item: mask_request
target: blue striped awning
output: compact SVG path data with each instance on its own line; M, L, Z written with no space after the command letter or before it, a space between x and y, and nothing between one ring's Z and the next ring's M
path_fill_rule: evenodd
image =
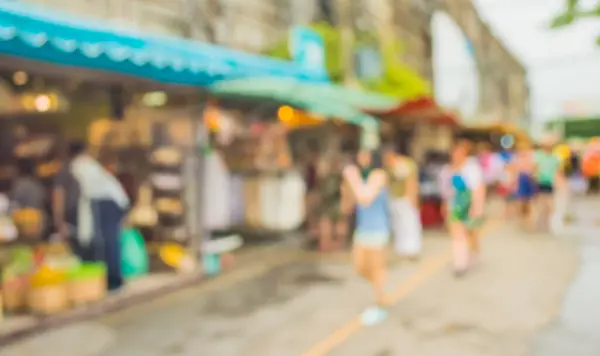
M322 73L311 73L293 62L283 61L237 51L214 45L190 41L172 37L150 36L137 32L112 29L109 24L90 21L77 20L67 15L31 5L14 1L0 0L0 54L4 54L63 65L110 71L149 79L172 84L205 86L220 80L254 77L280 77L319 82L327 80Z

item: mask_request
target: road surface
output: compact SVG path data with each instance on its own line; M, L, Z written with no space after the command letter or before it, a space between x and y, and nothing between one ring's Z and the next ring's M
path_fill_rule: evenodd
M385 356L404 355L427 356L600 356L599 340L593 337L600 328L600 309L596 304L600 297L600 236L591 236L590 228L578 227L565 236L555 237L544 234L524 234L508 223L495 223L488 231L484 245L483 264L465 279L457 280L452 277L448 264L449 239L442 232L426 237L424 256L418 262L394 261L391 271L389 289L396 302L387 321L375 327L362 327L356 318L374 298L366 283L356 277L350 264L344 260L312 259L272 268L267 272L240 280L232 277L235 273L221 277L219 288L208 288L203 285L93 321L77 324L12 345L0 351L0 356L54 355L59 356L269 356L296 355ZM588 204L576 208L590 211L600 208Z

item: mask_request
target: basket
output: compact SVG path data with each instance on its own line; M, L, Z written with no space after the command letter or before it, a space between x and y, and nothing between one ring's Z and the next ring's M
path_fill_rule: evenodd
M27 302L28 280L24 278L16 278L10 281L2 283L2 296L4 309L8 312L16 312L21 311L27 307Z
M56 285L52 285L40 287L33 287L29 290L28 297L28 305L30 310L35 314L48 315L53 315L59 313L68 309L69 305L69 301L66 284L60 284Z
M71 304L76 305L80 305L95 302L103 299L106 295L107 290L106 271L105 265L101 263L85 263L69 272L68 278L68 298Z

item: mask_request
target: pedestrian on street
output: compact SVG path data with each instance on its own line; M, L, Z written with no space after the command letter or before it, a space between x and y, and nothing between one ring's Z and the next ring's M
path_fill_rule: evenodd
M559 191L563 186L564 177L561 168L561 163L558 157L553 152L555 140L549 136L542 139L540 143L540 147L535 153L534 159L535 167L535 176L537 184L537 195L535 201L535 209L538 223L540 221L544 229L552 230L559 225L557 220L561 219L557 214L561 209L558 205L563 203L555 198L563 192Z
M478 260L480 251L479 244L479 233L484 220L484 209L486 193L486 187L481 166L470 157L471 143L464 140L456 142L451 152L450 175L450 184L452 191L448 204L448 225L450 234L452 238L453 262L456 277L462 277L472 265Z
M395 152L393 148L390 147L385 150L384 154L385 168L388 174L390 190L390 213L395 251L401 256L411 258L417 258L421 252L422 244L422 228L419 211L419 192L418 167L412 158Z
M352 192L356 205L356 224L353 239L353 254L355 268L360 275L372 284L376 295L376 305L367 309L361 316L362 322L366 325L376 324L384 320L387 316L385 291L386 273L386 248L390 239L390 232L388 178L386 172L382 168L381 158L378 154L367 151L359 151L357 158L357 163L344 167L344 176Z
M534 154L529 145L525 143L520 143L517 147L517 151L513 159L513 163L517 172L517 178L515 196L517 204L517 208L518 216L521 217L522 226L529 231L533 228L533 218L532 211L533 200L536 194L536 185L534 177L534 171L535 167L534 160Z

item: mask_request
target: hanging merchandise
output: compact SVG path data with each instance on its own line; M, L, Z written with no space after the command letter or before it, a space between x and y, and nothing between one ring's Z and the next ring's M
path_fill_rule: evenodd
M170 147L167 146L156 149L151 156L151 162L156 165L164 166L169 167L176 167L181 165L183 157L181 151L175 147Z
M230 201L231 217L231 221L232 225L240 224L244 222L245 211L244 200L244 185L243 178L238 175L233 175L231 178Z
M179 191L183 188L183 184L182 180L181 175L170 173L154 173L151 178L152 183L155 189L163 191L175 192Z
M205 180L203 197L204 197L203 205L208 208L203 209L204 220L203 220L205 228L209 230L217 230L227 228L231 225L231 213L229 205L230 197L230 176L227 168L220 155L217 151L213 151L205 157L205 172L204 176Z
M129 221L131 225L142 227L153 227L157 225L158 221L158 214L152 203L153 198L152 189L148 184L145 184L140 187L138 195L138 200L129 215Z
M33 208L22 208L18 209L15 209L12 215L13 220L21 237L31 240L40 238L44 228L44 219L43 214L40 210Z
M280 196L285 198L285 200L281 199L284 204L280 204L280 208L278 210L278 229L287 231L296 229L301 225L305 218L306 213L305 210L306 186L305 182L301 174L297 172L290 172L284 174L279 183L280 187Z
M145 243L141 233L137 230L129 228L131 229L122 230L120 240L122 254L121 259L121 267L123 276L127 279L143 276L149 272L149 258L147 252Z
M243 189L244 200L245 210L245 222L251 227L257 228L261 226L261 216L262 218L261 209L260 186L260 178L256 176L249 176L245 178Z
M163 198L159 198L155 200L155 206L157 211L159 215L159 220L161 225L171 227L180 225L184 215L185 210L182 201L178 198L169 198L165 197Z
M260 210L260 226L265 229L272 230L277 230L279 226L278 218L280 209L283 209L285 205L281 193L278 176L272 175L268 175L260 178L259 181L260 187L259 185L260 198L259 202Z
M7 242L14 241L18 236L18 231L12 219L8 214L9 205L10 203L8 197L4 194L0 194L0 242Z

